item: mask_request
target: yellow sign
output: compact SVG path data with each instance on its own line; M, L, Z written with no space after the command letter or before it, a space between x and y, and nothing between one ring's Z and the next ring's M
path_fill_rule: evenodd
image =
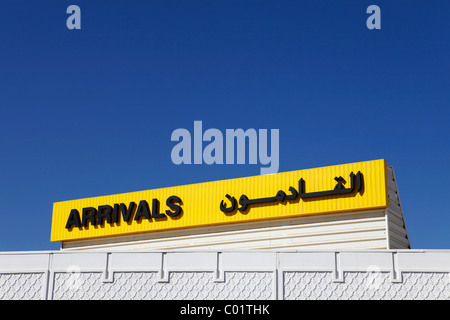
M164 230L282 218L289 218L301 216L383 208L388 206L386 161L382 160L374 160L326 167L210 182L82 199L54 203L52 223L51 241L64 241L139 233Z

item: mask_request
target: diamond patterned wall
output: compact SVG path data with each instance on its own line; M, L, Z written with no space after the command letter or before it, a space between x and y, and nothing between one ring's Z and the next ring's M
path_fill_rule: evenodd
M0 274L0 300L37 300L41 299L41 291L43 287L43 274L39 273L20 273L14 274L10 273L8 274Z
M120 272L114 274L114 281L110 283L103 283L101 279L102 273L82 273L76 274L58 273L55 277L55 281L53 299L85 299L92 300L107 299L134 300L138 299L153 300L195 300L216 299L220 300L233 299L242 299L265 300L270 299L272 292L272 274L267 272L227 272L225 276L226 282L214 282L213 272L176 272L170 273L168 282L158 282L157 272Z
M275 299L296 300L325 299L338 300L397 300L401 299L434 300L450 299L450 252L445 251L427 252L403 251L325 252L250 252L188 252L92 253L66 253L0 254L0 300L30 300L43 299L66 300L212 300L266 300Z
M344 272L344 282L333 282L331 273L325 272L286 272L284 284L284 298L290 300L294 299L307 300L409 300L417 299L422 300L430 299L435 300L450 299L450 279L448 273L403 273L403 282L392 282L390 279L390 273L382 272L377 273L365 272Z

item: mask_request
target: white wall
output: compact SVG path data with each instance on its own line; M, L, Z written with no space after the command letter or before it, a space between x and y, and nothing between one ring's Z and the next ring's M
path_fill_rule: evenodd
M171 252L34 252L0 253L0 299L88 299L92 300L111 299L160 299L223 300L250 299L254 300L289 299L409 299L431 300L450 298L450 250L440 250L324 251L275 251Z

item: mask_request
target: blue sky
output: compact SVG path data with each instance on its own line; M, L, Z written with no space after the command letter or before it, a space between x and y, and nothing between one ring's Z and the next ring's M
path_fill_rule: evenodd
M280 129L280 172L383 158L395 168L407 226L413 249L450 249L449 193L450 171L450 111L450 1L169 1L22 1L2 0L0 4L0 220L0 251L57 250L60 244L50 242L52 204L59 201L239 177L258 175L261 165L173 165L170 155L174 144L170 139L173 130L183 127L193 132L194 120L202 120L204 129ZM381 7L381 30L368 30L366 8L372 3ZM66 9L71 3L81 7L81 30L68 30Z

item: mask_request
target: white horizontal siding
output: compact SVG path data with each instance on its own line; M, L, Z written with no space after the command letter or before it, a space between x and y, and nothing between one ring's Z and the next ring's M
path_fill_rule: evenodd
M85 249L96 250L110 249L115 250L161 250L204 249L209 250L244 249L277 249L286 248L293 249L318 248L359 249L383 249L387 248L386 233L385 212L381 210L334 214L287 219L271 220L258 222L180 230L110 238L64 242L62 249L67 250Z
M387 174L388 172L388 185L389 207L387 211L387 215L389 240L389 249L410 249L410 242L404 219L404 217L397 185L395 174L393 167L388 167Z

